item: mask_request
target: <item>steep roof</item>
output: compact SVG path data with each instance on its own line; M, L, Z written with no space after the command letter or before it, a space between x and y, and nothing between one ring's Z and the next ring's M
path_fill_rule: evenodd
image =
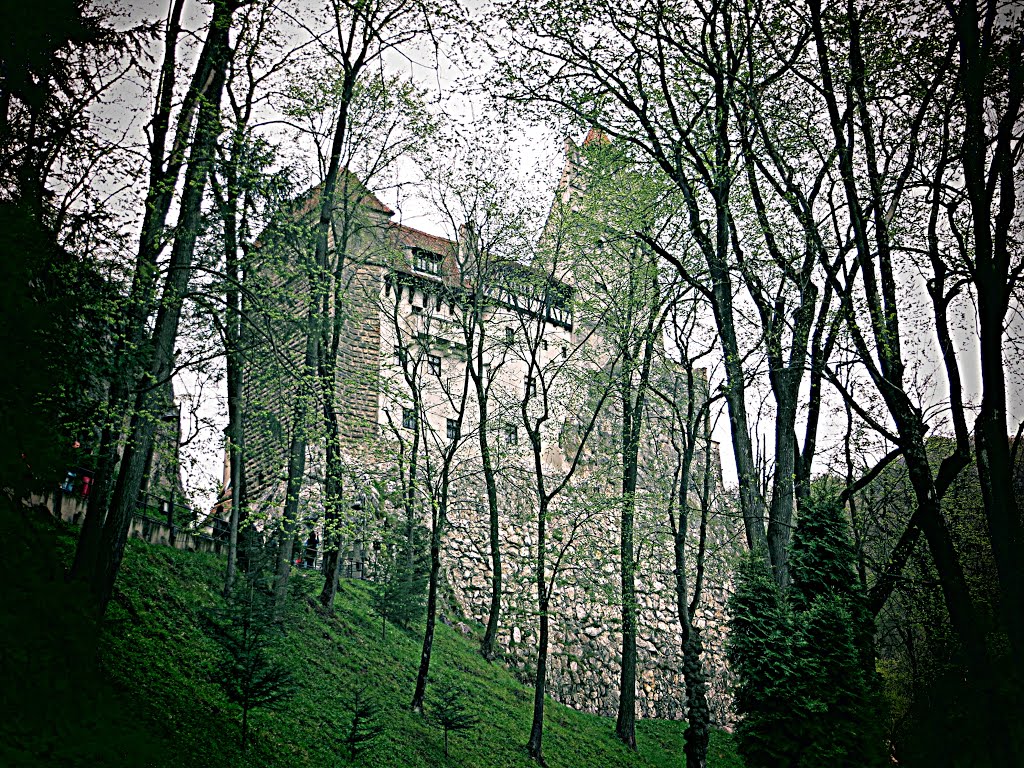
M393 224L394 232L400 244L411 248L418 248L442 255L452 254L456 248L456 244L446 238L428 233L402 224Z
M349 190L352 199L356 200L366 208L389 217L396 213L374 195L358 177L350 169L345 168L339 172L338 191ZM301 214L311 211L320 203L320 197L323 187L323 181L309 190L302 205Z
M610 143L610 139L600 128L592 127L588 132L583 142L583 146L587 146L595 142L603 144L607 144Z

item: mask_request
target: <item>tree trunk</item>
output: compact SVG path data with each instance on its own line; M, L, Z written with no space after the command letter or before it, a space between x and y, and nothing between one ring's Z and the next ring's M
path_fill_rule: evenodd
M1019 129L1024 86L1021 60L1024 44L1019 28L1003 49L996 43L990 22L984 23L977 3L964 2L949 6L958 39L961 70L958 86L964 107L963 164L966 190L971 207L980 348L982 399L975 427L978 472L1000 587L1001 612L1018 667L1024 656L1024 594L1019 557L1021 538L1021 513L1014 487L1007 427L1007 405L1003 343L1006 314L1018 275L1011 276L1012 250L1010 237L1019 191L1019 156L1013 151L1015 131ZM999 60L1005 61L1007 81L1002 104L990 108L987 98Z
M327 613L332 613L337 589L337 570L343 536L342 525L343 484L341 476L341 460L340 429L332 398L325 391L324 396L324 415L327 432L327 449L326 454L327 476L325 484L325 521L324 525L325 563L326 578L319 599L322 606ZM332 385L334 380L333 370L335 366L330 366L332 372L329 378Z
M122 558L128 531L141 485L146 455L151 451L155 428L152 409L158 406L164 383L170 379L174 362L174 349L183 302L188 286L195 246L201 223L201 208L219 129L219 104L225 80L225 72L230 54L229 35L233 6L223 0L215 2L208 40L213 52L210 59L210 80L198 112L198 119L180 205L178 226L153 335L153 346L148 378L139 382L130 435L126 445L109 510L101 536L93 583L100 615L105 611Z
M347 132L349 111L358 70L347 72L342 87L338 116L335 126L330 159L321 194L318 219L315 234L315 254L309 276L310 301L307 318L305 355L303 365L303 385L318 381L321 346L320 314L325 303L325 295L329 288L326 284L327 258L330 229L334 214L335 197L340 167L340 160ZM282 537L278 554L275 582L275 607L279 612L285 598L290 572L294 533L297 527L298 498L304 476L307 444L307 395L301 392L296 400L292 439L290 444L287 495L283 516Z
M546 669L549 639L549 596L547 592L545 575L546 567L546 523L548 510L543 487L540 486L539 498L537 555L535 580L537 589L539 616L539 632L538 651L531 730L527 747L529 756L541 766L545 765L542 748L544 710L546 683ZM538 481L543 484L543 478L539 476Z
M227 387L228 426L227 431L229 469L230 501L227 562L224 591L225 596L230 595L236 578L239 518L241 506L241 475L243 452L243 362L241 358L241 337L242 313L240 289L242 274L238 258L238 234L237 221L239 196L237 163L241 161L242 151L241 134L237 129L232 143L231 162L227 163L226 209L223 213L224 233L225 267L227 282L225 323L226 327L225 352Z
M796 394L786 386L774 387L777 408L775 430L775 464L767 536L768 549L776 582L783 590L789 585L788 562L789 544L795 500L796 452L795 422L796 416Z
M479 439L489 514L489 542L492 572L491 581L491 596L485 633L481 643L481 653L485 659L491 660L495 658L496 636L501 606L502 581L498 497L495 472L486 433L487 421L487 401L481 390L482 382L477 382L478 401L480 412Z
M298 507L299 497L305 472L306 450L307 446L305 421L307 417L305 403L308 395L300 392L296 400L296 406L293 413L292 437L290 443L286 496L281 525L277 533L278 545L275 569L274 592L275 617L279 618L286 600L292 562L295 535L298 525ZM312 342L307 340L306 360L316 356L316 334L311 334Z
M546 669L549 640L549 627L548 602L545 597L540 603L539 638L536 677L534 689L533 711L530 736L527 747L529 756L541 766L546 765L543 757L542 746L543 731L544 701L546 690ZM540 589L543 590L543 577L540 578Z
M620 570L622 637L619 694L619 700L616 723L616 735L630 749L636 750L635 724L636 696L636 643L637 609L635 589L634 523L639 441L635 439L640 417L639 408L635 407L632 389L627 382L622 388L622 445L623 458L621 483L622 493L620 523ZM627 370L624 374L628 378L632 372Z
M102 429L94 481L87 504L86 513L79 536L69 579L78 580L89 580L94 573L101 537L112 489L113 469L118 462L117 443L120 431L113 428L109 421Z
M692 599L688 596L685 544L688 533L687 495L690 483L690 468L693 454L692 447L687 447L680 476L679 493L680 514L678 525L670 520L674 527L674 568L677 614L682 633L683 668L687 707L687 727L684 733L684 752L687 768L706 768L710 728L710 711L707 700L706 683L701 656L703 651L697 630L692 623L692 612L699 602L700 580L699 575ZM697 570L702 571L703 552L701 548Z
M227 377L228 381L229 447L229 480L231 488L229 520L227 563L224 592L225 596L229 595L234 586L237 571L239 527L242 499L241 489L242 477L242 407L242 372L238 360L232 361L229 354Z
M687 768L706 768L710 729L710 709L707 701L706 680L702 662L703 647L697 629L691 626L683 643L683 671L687 704L687 727L684 733L684 752Z
M412 711L422 713L427 681L429 672L436 619L438 583L440 567L440 547L441 539L439 526L435 524L435 532L432 536L430 552L431 561L428 586L427 615L421 654L421 658L413 698L410 706Z
M124 414L132 406L131 389L136 380L147 368L141 357L147 346L145 322L153 309L152 296L157 278L157 258L163 242L165 224L182 163L198 97L210 84L211 63L217 50L212 24L197 64L190 87L182 103L170 157L165 159L166 143L170 127L176 59L176 48L184 0L172 0L164 42L165 48L157 100L153 113L149 158L149 179L135 267L124 320L114 354L119 363L112 376L108 398L108 415L102 431L93 489L79 539L71 572L71 578L90 581L96 574L103 528L109 513L110 497L114 490L119 448L125 427Z

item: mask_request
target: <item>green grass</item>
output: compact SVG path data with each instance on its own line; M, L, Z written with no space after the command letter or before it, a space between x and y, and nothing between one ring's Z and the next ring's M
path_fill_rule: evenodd
M369 613L369 584L345 581L338 595L335 617L324 617L313 599L322 583L318 574L297 571L286 635L277 648L278 660L292 669L300 688L281 710L254 714L255 738L246 755L240 754L238 712L212 680L220 650L209 634L208 611L222 604L219 591L224 563L219 557L130 542L103 630L94 649L81 639L90 636L88 621L80 612L81 596L63 582L62 568L73 552L74 536L38 514L27 516L3 504L1 534L17 552L2 563L6 588L0 606L0 669L7 691L0 700L0 765L313 766L342 766L340 738L346 726L344 703L363 684L380 708L385 733L360 764L404 768L450 765L495 768L533 765L524 752L532 711L532 689L515 680L502 665L486 663L477 652L477 640L438 624L430 681L450 679L467 691L466 700L481 722L472 732L452 735L451 758L444 759L442 733L430 719L431 690L428 686L426 716L408 712L420 651L420 632L388 627L387 641L380 640L380 621ZM646 720L638 724L639 753L631 753L615 739L611 720L577 712L549 700L546 707L544 752L549 765L578 768L614 766L683 766L681 722ZM712 768L741 767L728 734L714 732L709 763Z

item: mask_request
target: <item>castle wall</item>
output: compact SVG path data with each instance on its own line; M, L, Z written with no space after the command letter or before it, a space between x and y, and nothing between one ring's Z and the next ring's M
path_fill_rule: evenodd
M548 692L555 699L579 710L607 716L616 716L621 656L618 521L607 515L591 521L575 547L568 553L552 599ZM656 531L652 522L636 580L638 600L637 661L637 716L682 719L685 711L682 640L675 603L671 535L666 526ZM533 682L537 648L537 619L535 569L536 521L524 517L514 521L506 515L501 523L503 600L498 637L507 664L524 680ZM712 533L708 552L714 552L708 567L702 602L693 620L704 645L704 667L713 722L723 726L731 721L730 678L725 661L726 604L728 592L724 563L729 538L724 530ZM445 545L445 561L449 586L468 618L485 624L489 607L491 570L488 551L486 518L466 517L454 520Z
M396 349L413 357L421 411L422 483L453 438L445 431L449 419L456 418L467 355L457 303L451 300L453 281L414 271L411 248L445 248L422 233L398 247L378 230L360 243L357 256L345 270L345 329L338 357L338 413L348 468L387 484L395 473L400 443L410 444L414 429L403 425L403 412L413 401ZM544 465L556 477L567 470L566 461L587 406L585 388L574 390L572 366L600 365L602 350L587 345L588 332L573 326L568 309L558 321L524 320L528 313L506 304L490 315L486 351L492 385L488 432L502 481L500 522L504 588L498 639L508 665L526 682L534 676L537 648L535 499L527 486L532 463L522 425L514 442L507 431L520 420L530 356L550 375L552 411L544 437ZM615 715L620 671L619 517L609 485L617 468L612 423L607 423L576 483L557 499L549 525L549 563L566 546L553 596L548 691L556 699L581 711ZM681 638L675 603L671 531L654 494L637 508L638 575L637 702L640 717L682 718L685 708ZM292 402L298 394L293 367L301 358L302 292L279 277L282 300L279 345L252 359L247 380L246 474L251 488L261 483L263 498L280 500ZM441 550L448 593L465 616L484 624L491 599L488 523L478 448L479 413L474 393L467 397L452 478L449 524ZM727 560L734 532L725 516L710 521L708 566L701 605L693 620L703 639L712 718L718 725L730 722L729 680L724 651ZM308 491L303 514L316 515L318 474L322 478L322 450L314 440L310 447ZM669 449L656 440L648 448L651 478L660 473L654 456ZM524 338L534 330L535 348L524 353ZM381 537L364 529L355 536L365 542Z

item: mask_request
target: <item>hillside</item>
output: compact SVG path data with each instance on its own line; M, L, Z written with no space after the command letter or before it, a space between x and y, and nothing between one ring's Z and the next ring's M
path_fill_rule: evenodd
M339 593L336 615L328 619L313 606L320 574L298 571L287 632L277 645L277 660L292 670L299 690L280 710L253 714L254 742L245 755L240 754L238 712L212 678L222 651L210 636L210 614L224 603L219 594L223 560L130 541L115 597L98 641L100 664L88 642L89 625L77 608L81 601L61 577L74 549L74 532L60 528L42 512L19 510L4 502L0 515L9 552L2 565L5 588L0 606L0 666L5 692L0 702L0 765L67 765L238 766L342 766L340 738L348 726L344 708L354 691L363 685L378 705L384 732L360 764L406 768L447 765L502 768L532 765L523 748L529 729L532 690L517 681L499 664L487 664L476 651L476 639L439 624L432 667L432 681L450 681L466 690L466 701L481 720L476 729L451 736L451 758L444 759L442 735L428 710L424 717L407 711L420 650L419 633L390 627L382 642L380 620L369 612L370 584L345 580ZM614 739L612 722L548 702L544 754L551 767L682 766L682 722L642 721L638 727L639 754L632 754ZM739 766L728 734L714 733L709 764L713 768Z

